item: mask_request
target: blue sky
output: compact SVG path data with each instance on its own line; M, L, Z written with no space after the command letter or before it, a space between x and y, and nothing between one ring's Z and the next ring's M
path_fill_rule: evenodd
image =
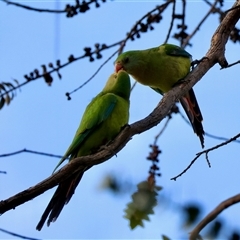
M177 212L166 210L166 205L160 203L150 221L145 224L145 228L138 228L132 231L128 228L128 223L123 217L123 210L130 199L131 193L123 196L116 196L100 190L99 185L107 173L117 173L123 180L130 179L135 184L146 179L150 162L145 160L150 150L148 146L163 125L164 121L156 127L133 138L121 152L110 160L93 168L85 174L72 199L62 212L58 220L49 227L44 227L40 233L34 229L54 191L50 190L38 197L0 216L0 227L21 234L37 238L79 238L84 239L99 238L159 238L163 233L174 239L186 236L180 229L181 217ZM62 15L34 12L7 5L1 2L0 19L1 36L0 41L1 63L0 82L16 79L20 82L24 81L23 75L41 66L59 59L65 63L69 55L79 56L83 55L83 48L87 46L93 47L95 43L111 44L125 37L135 22L147 12L154 8L158 1L109 1L97 9L93 6L92 10L69 19ZM73 90L89 78L97 69L116 49L111 49L103 52L103 59L90 63L87 58L76 62L61 70L62 80L53 75L54 81L51 87L47 86L42 78L23 87L9 106L5 106L0 112L1 118L1 147L0 154L11 152L24 148L62 155L71 142L86 106L97 93L101 91L107 79L114 69L113 64L114 59L110 60L90 83L73 95L71 101L66 101L65 92ZM181 116L175 115L159 141L160 149L164 152L160 155L162 176L157 183L165 188L160 194L165 194L174 202L180 204L190 201L196 201L203 204L205 214L212 210L217 204L229 197L238 193L239 170L239 144L234 143L208 154L213 167L209 168L203 156L196 162L190 170L175 182L169 179L182 171L201 149L199 140L188 125L182 120ZM216 64L194 88L204 119L204 130L215 135L231 137L239 132L238 106L239 102L239 66L223 70ZM1 199L5 199L37 183L50 175L59 160L42 156L22 154L0 159L0 170L7 171L7 175L0 174L0 185ZM161 97L149 88L137 84L131 96L130 124L145 117L154 109ZM170 9L164 13L162 23L154 25L155 31L142 35L141 39L127 43L125 50L150 48L160 45L165 39L171 15ZM200 59L207 51L210 45L211 35L218 25L218 15L212 15L192 40L193 47L185 49L193 55L193 59ZM207 5L199 1L189 1L187 7L188 32L192 32L195 26L201 18L202 14L208 11ZM231 227L237 227L235 220L239 215L240 206L233 206L221 215ZM52 1L22 2L40 8L64 8L66 1L57 2ZM239 46L228 42L226 49L226 57L230 63L239 59ZM206 148L219 143L219 141L205 137ZM225 1L225 9L231 7L233 1ZM0 238L12 238L12 237L0 232ZM170 43L178 44L172 37Z

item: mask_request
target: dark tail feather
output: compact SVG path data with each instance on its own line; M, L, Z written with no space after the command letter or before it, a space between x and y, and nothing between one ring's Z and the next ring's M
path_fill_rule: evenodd
M192 126L194 131L200 139L200 140L202 147L203 149L204 147L204 135L205 133L203 129L202 122L203 118L199 107L194 93L193 89L190 89L188 93L180 99L180 101L187 115Z
M64 206L64 205L68 203L73 195L76 188L80 181L82 177L84 172L81 173L78 173L70 178L65 180L59 184L59 185L45 210L36 228L39 232L41 230L48 216L49 216L47 223L49 227L50 223L56 221Z

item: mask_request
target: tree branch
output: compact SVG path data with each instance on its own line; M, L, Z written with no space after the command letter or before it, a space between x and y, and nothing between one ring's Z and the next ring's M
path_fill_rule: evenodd
M28 10L42 13L43 12L48 13L52 13L57 14L66 13L66 17L72 17L78 14L79 13L84 13L89 10L90 10L90 5L93 3L95 3L96 8L100 8L100 3L99 5L98 0L89 0L88 2L84 1L80 5L80 2L76 0L75 3L76 1L75 5L66 4L65 9L60 10L54 9L47 9L37 8L11 1L7 0L0 0L8 5L11 5L22 8ZM105 2L107 1L103 1L101 2Z
M229 64L228 65L226 68L229 68L238 64L240 64L240 60L237 61L233 63Z
M167 43L170 37L170 36L173 26L175 18L176 5L176 1L173 1L172 12L172 16L168 32L165 40L164 43Z
M219 1L220 0L215 0L214 4L212 5L207 13L199 23L192 33L187 36L185 40L184 38L182 45L180 46L184 48L189 44L190 39L198 32L196 31L199 31L201 26L210 15L211 13L212 15L214 8L215 10L215 7Z
M199 234L202 229L219 215L222 211L231 206L235 204L240 202L240 194L238 194L226 200L221 203L211 212L196 226L190 234L189 239L190 240L194 240L198 239Z
M156 7L139 19L133 26L130 31L125 38L117 42L113 43L109 45L105 44L95 44L95 49L88 47L84 48L85 53L81 56L76 57L72 55L69 56L68 61L63 64L60 63L60 59L56 61L56 66L52 63L48 63L48 67L52 69L48 71L46 65L42 65L43 70L41 75L39 70L37 68L28 75L26 73L24 76L26 81L5 91L2 93L0 93L0 100L11 92L29 83L38 79L43 78L50 85L53 80L51 74L55 72L58 74L59 78L61 78L59 71L63 68L74 62L87 57L89 58L90 62L94 61L94 57L97 59L101 59L102 57L101 53L106 50L114 47L118 46L118 52L122 51L127 41L132 40L132 42L135 38L139 38L141 33L147 32L147 30L152 29L152 24L159 23L162 17L161 15L168 5L176 0L167 0L167 2L163 4ZM110 58L116 54L116 52L106 60L100 67L101 69L109 60ZM91 81L92 77L82 84L83 86L85 83ZM70 93L66 93L67 97L70 97ZM146 23L142 23L145 19ZM7 1L3 0L1 1Z
M0 98L1 98L7 94L31 82L41 78L46 78L44 77L49 76L53 73L56 72L58 73L60 69L61 69L73 63L74 62L87 57L91 58L94 53L95 55L96 51L97 50L92 50L92 52L90 48L90 52L87 53L86 51L84 52L86 53L81 56L77 57L73 57L73 55L70 55L68 60L66 63L62 64L61 65L59 60L57 60L57 67L52 67L52 70L45 72L45 71L41 74L39 74L39 72L33 77L30 76L34 74L33 72L28 75L23 76L27 79L24 83L19 84L15 87L11 88L8 90L0 94ZM120 45L123 40L122 40L120 41L119 41L110 45L103 44L101 48L99 50L98 48L98 53L116 46ZM38 71L37 69L33 71L35 72ZM51 65L53 64L51 63L50 63Z
M12 236L17 237L22 239L33 240L41 240L39 239L34 238L30 237L29 237L15 233L4 229L0 228L0 232L1 231Z
M132 28L128 34L127 32L127 37L122 41L120 46L118 50L119 55L120 54L122 53L127 41L130 39L134 39L133 37L136 35L138 39L140 37L139 33L142 32L146 32L149 27L152 31L153 29L151 25L154 22L160 22L161 18L161 13L167 8L170 3L173 3L175 6L175 0L167 0L167 2L159 6L157 6L146 14L140 19L136 22ZM147 18L147 24L143 24L142 21ZM157 14L153 14L153 13L158 10L158 12Z
M131 140L134 135L139 134L159 124L164 117L168 114L171 108L177 100L182 96L205 75L208 70L218 62L222 66L226 66L226 60L224 56L225 46L231 31L234 27L238 20L240 15L240 9L238 8L228 13L221 23L214 34L211 42L211 46L206 55L206 58L186 77L185 82L166 93L158 105L149 116L124 128L114 141L103 150L93 155L86 156L77 158L71 161L57 172L36 185L0 202L0 214L2 214L9 210L14 208L34 198L63 181L70 175L74 174L76 171L80 171L89 166L100 164L109 159L118 152ZM234 6L240 5L240 1L236 1Z
M10 156L19 154L24 152L29 153L41 155L45 156L58 158L62 158L63 156L53 154L49 153L42 152L30 150L25 148L24 149L9 153L4 154L0 154L0 158L3 157L8 157Z
M32 7L22 4L16 2L12 2L7 0L1 0L1 1L6 3L7 5L11 5L25 9L39 12L55 13L64 13L66 12L65 8L64 10L58 10L44 9L36 8Z
M90 78L85 81L85 82L75 89L70 92L66 92L65 96L66 95L69 101L70 100L71 100L70 94L71 95L83 87L95 77L98 73L111 58L117 54L118 50L116 51L111 55L110 56L109 58L102 63Z
M211 134L205 131L205 136L207 136L211 138L224 141L228 141L230 139L228 138L219 136ZM179 109L178 112L185 122L190 126L190 122L189 121L185 116ZM235 139L237 140L232 141L239 144L240 142L240 140L239 140Z
M220 144L216 145L215 146L202 151L196 154L196 156L191 162L181 173L176 176L170 179L176 181L177 179L178 178L188 171L198 158L203 154L205 154L207 162L209 166L210 167L211 167L210 162L208 156L208 154L209 152L214 150L225 145L229 144L231 142L236 141L236 139L240 137L240 133L238 134L224 142Z
M69 175L73 174L77 171L83 170L86 166L90 166L94 165L99 164L109 159L123 148L127 143L134 135L139 134L155 126L166 116L173 105L179 97L183 95L187 90L191 88L194 83L198 81L196 76L204 75L202 70L200 66L186 78L192 80L184 86L181 85L173 89L166 94L165 95L158 106L154 110L151 114L144 119L137 122L131 125L126 127L112 143L103 150L93 155L86 156L74 159L61 169L57 172L41 182L34 186L17 194L10 198L0 202L0 215L7 211L16 207L36 197L41 194L47 190L52 188L59 184L59 182L64 181ZM211 67L210 61L205 61L202 65L206 65L205 70L206 71Z

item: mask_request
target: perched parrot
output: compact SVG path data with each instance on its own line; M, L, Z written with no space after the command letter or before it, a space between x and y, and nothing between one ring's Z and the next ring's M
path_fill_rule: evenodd
M123 126L128 124L129 114L130 81L129 75L124 71L120 71L111 75L102 91L94 98L87 107L83 115L80 125L70 146L61 160L55 169L61 165L69 156L69 161L77 157L84 156L95 153L103 145L114 139L121 130ZM60 182L53 196L45 210L36 228L36 229L40 231L48 217L47 225L49 226L51 222L56 221L65 204L69 202L73 194L83 175L84 171L81 171L69 176L66 180Z
M144 85L147 85L159 93L164 94L174 87L178 81L183 80L190 71L192 56L183 49L175 45L169 44L163 44L158 47L142 50L128 51L119 55L115 62L115 71L117 72L123 70L132 76L135 80ZM200 140L203 149L204 147L204 132L202 124L203 118L192 87L184 96L179 99L190 121L194 131L200 139Z

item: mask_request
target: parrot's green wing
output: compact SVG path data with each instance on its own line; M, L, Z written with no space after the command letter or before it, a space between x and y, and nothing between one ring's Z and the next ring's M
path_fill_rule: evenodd
M115 62L115 71L123 70L132 76L135 80L144 85L151 87L155 91L162 95L170 90L182 81L189 74L191 65L192 56L182 48L172 44L164 44L157 47L143 50L138 50L128 51L119 55ZM204 147L204 132L202 124L202 115L193 91L191 88L183 97L179 99L193 127L193 129L199 137L201 142L202 147Z
M59 166L70 156L77 152L86 138L88 138L96 129L103 122L110 116L115 107L117 103L117 97L113 94L106 94L104 95L100 93L100 94L96 96L88 106L85 111L83 115L82 120L73 140L70 146L65 154L55 168L53 172L54 173Z
M166 55L171 56L182 57L186 58L190 58L192 57L191 54L190 54L183 49L175 45L169 44L164 44L160 46L158 50L160 54L161 53L163 52L161 51L164 51ZM160 94L163 95L164 93L161 89L157 88L150 87L154 90ZM180 79L176 82L178 82L182 79ZM155 48L154 51L156 50Z
M59 167L65 159L69 158L69 162L76 158L82 156L86 156L97 152L100 147L105 144L114 139L121 130L123 126L127 124L129 119L129 112L130 100L129 102L131 87L129 75L124 71L119 71L118 73L114 73L110 75L103 89L88 105L84 113L78 129L70 146L54 171ZM41 230L46 220L48 226L57 219L62 210L72 197L85 171L92 167L87 165L84 169L78 169L70 174L67 178L60 182L54 194L42 215L40 220L36 227L37 230Z
M165 51L166 54L172 56L179 56L189 58L193 57L190 55L192 54L190 54L183 49L177 46L170 44L163 44L165 45L161 45L160 47L164 47Z

